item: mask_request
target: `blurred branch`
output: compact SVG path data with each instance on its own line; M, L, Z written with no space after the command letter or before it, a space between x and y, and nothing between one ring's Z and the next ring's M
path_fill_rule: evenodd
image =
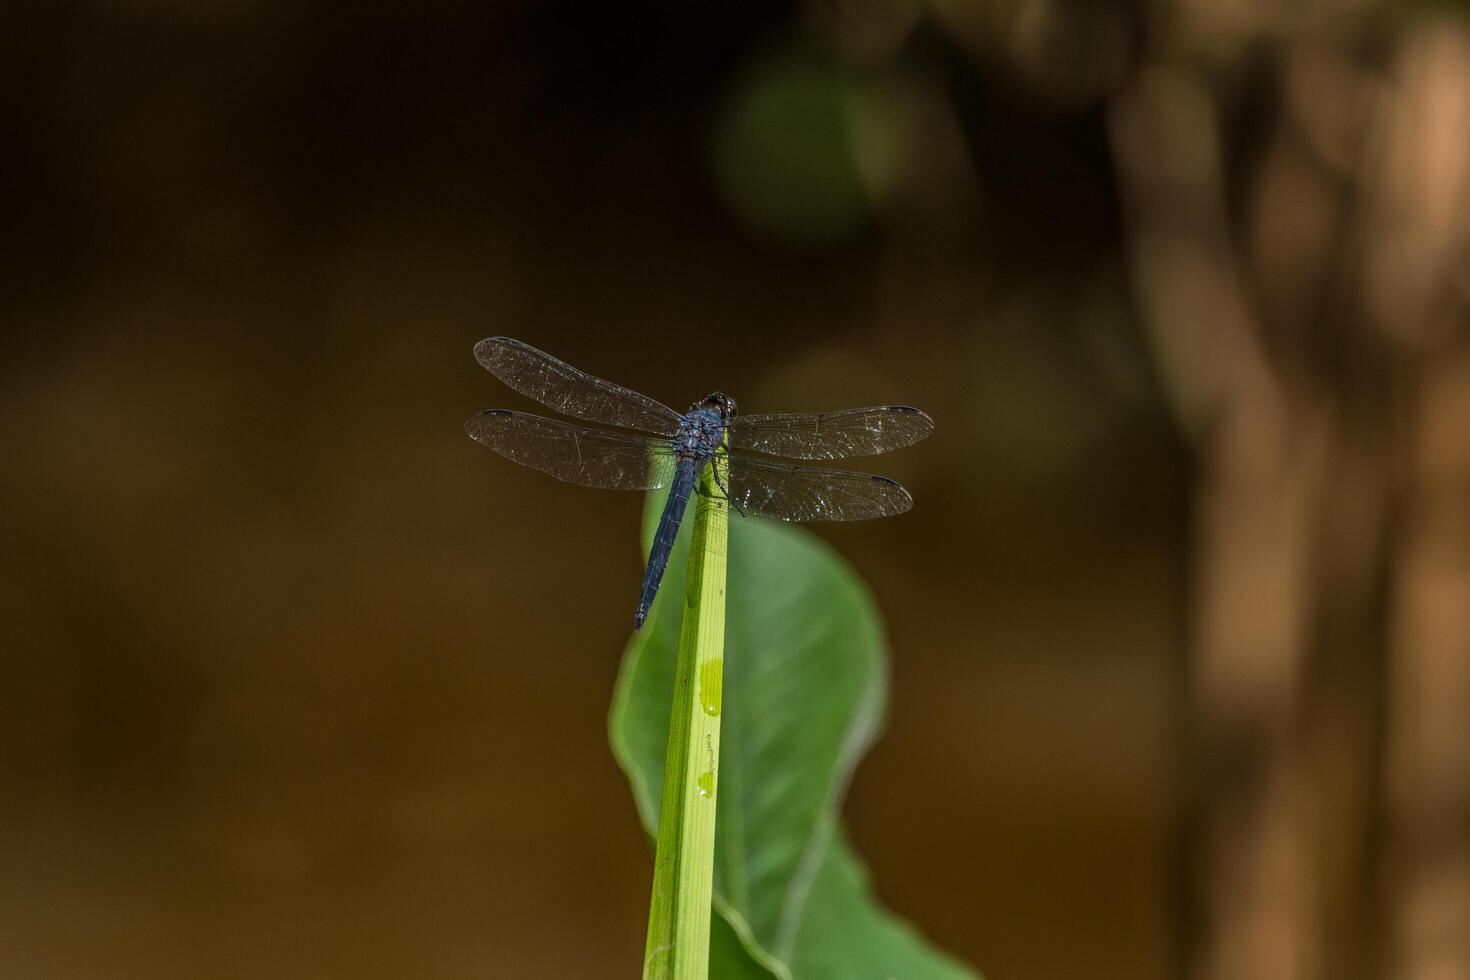
M1193 4L1150 68L1113 102L1110 122L1135 285L1165 390L1199 457L1191 666L1190 818L1201 846L1192 880L1188 973L1197 978L1365 975L1374 967L1370 907L1370 779L1375 711L1352 702L1371 688L1362 669L1381 645L1373 570L1387 538L1389 459L1395 434L1409 446L1400 499L1409 521L1394 549L1387 724L1387 932L1392 976L1410 980L1470 977L1470 571L1470 357L1463 349L1470 228L1470 30L1455 17L1409 19L1405 36L1355 46L1365 29L1345 7L1275 34L1262 85L1283 88L1283 111L1245 154L1226 124L1249 72L1246 43L1222 46L1200 18L1225 5ZM1391 425L1404 364L1411 410L1400 432ZM1237 23L1237 41L1274 34L1264 5L1259 23ZM1375 75L1368 51L1387 53L1392 77ZM1239 236L1226 202L1244 204L1247 234ZM1345 676L1347 696L1325 679Z
M1470 350L1464 349L1426 366L1411 415L1411 445L1405 501L1405 528L1399 548L1393 615L1393 659L1389 688L1387 797L1392 941L1390 976L1407 980L1470 977L1470 655L1470 440L1465 440L1465 421L1470 418Z
M1319 958L1304 828L1303 769L1296 719L1312 614L1315 522L1337 431L1332 413L1322 400L1269 363L1227 227L1216 108L1206 87L1184 71L1157 69L1144 75L1114 103L1111 125L1124 199L1135 284L1166 390L1181 424L1198 447L1200 466L1195 533L1194 630L1190 697L1198 727L1191 746L1192 818L1203 849L1193 897L1201 933L1191 945L1189 975L1200 979L1248 977L1293 978L1314 976Z
M1465 343L1464 268L1470 205L1470 30L1450 20L1424 25L1405 39L1398 54L1394 98L1385 104L1377 134L1380 168L1375 176L1366 299L1381 329L1413 358L1415 387L1410 391L1404 428L1403 521L1395 561L1386 739L1388 975L1399 980L1433 980L1470 977L1470 655L1470 350Z
M1341 400L1279 341L1267 347L1268 326L1303 337L1326 315L1339 360L1355 347L1334 305L1310 297L1342 286L1334 233L1340 219L1334 197L1280 137L1263 180L1269 205L1258 239L1277 253L1253 265L1239 255L1227 217L1220 107L1204 80L1185 71L1153 69L1114 102L1111 129L1122 189L1135 285L1163 382L1179 422L1201 455L1195 522L1194 636L1188 697L1197 726L1188 747L1189 815L1202 851L1193 856L1190 920L1199 933L1185 938L1189 975L1196 977L1321 977L1343 943L1324 943L1317 828L1333 814L1321 801L1364 794L1363 783L1350 777L1314 786L1321 720L1304 709L1313 699L1304 679L1323 626L1323 604L1331 593L1363 596L1383 524L1382 480L1374 478L1373 432L1344 429ZM1289 275L1276 278L1277 319L1266 319L1251 270L1279 270L1284 258Z

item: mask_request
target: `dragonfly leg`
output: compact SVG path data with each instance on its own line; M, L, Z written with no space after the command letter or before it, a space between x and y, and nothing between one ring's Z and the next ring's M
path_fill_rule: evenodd
M724 483L718 462L723 460L728 468L728 457L722 454L711 462L715 482L717 486L723 493L722 499L735 508L742 517L748 516L739 502L731 497L727 488Z

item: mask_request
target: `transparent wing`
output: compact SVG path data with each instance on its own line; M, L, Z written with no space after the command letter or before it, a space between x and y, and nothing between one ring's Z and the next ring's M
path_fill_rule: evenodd
M878 454L907 446L926 438L934 430L934 422L925 412L908 406L881 406L823 413L737 416L728 426L732 446L795 459L838 459Z
M519 412L493 409L468 419L465 427L467 435L511 460L549 474L565 482L605 489L638 490L660 489L669 486L674 468L674 457L667 443L657 438L590 428Z
M564 415L580 419L670 436L677 432L682 416L656 400L589 375L533 347L511 338L493 337L479 341L473 350L477 361L509 387Z
M861 472L800 466L734 453L731 457L727 484L731 500L744 512L790 522L849 521L895 515L908 511L912 505L912 497L900 484L886 478Z

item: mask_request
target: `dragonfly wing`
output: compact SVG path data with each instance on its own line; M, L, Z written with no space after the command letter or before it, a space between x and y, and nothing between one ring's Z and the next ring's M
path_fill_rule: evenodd
M927 437L934 429L933 419L920 410L906 406L880 406L823 413L737 416L728 426L732 446L764 453L798 459L839 459L877 454L908 446Z
M895 515L909 511L913 499L900 484L886 478L860 472L793 465L736 453L731 459L728 484L730 499L744 512L790 522L849 521Z
M552 356L519 341L504 337L492 337L475 344L474 353L479 363L509 387L562 414L575 418L671 436L678 430L681 416L660 402L631 390L591 376Z
M674 456L667 442L656 438L579 426L565 422L507 410L492 410L468 419L465 432L472 438L509 459L541 471L566 482L597 488L629 490L654 490L669 487L674 469Z

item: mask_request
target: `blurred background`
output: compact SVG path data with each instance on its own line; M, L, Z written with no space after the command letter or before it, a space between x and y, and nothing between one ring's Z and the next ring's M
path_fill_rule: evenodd
M566 486L498 459L462 435L462 420L485 407L528 407L474 364L473 341L507 333L680 408L717 386L755 413L913 402L937 418L933 439L872 465L914 491L911 516L819 529L873 587L893 641L892 707L886 735L857 773L846 816L885 902L993 978L1468 978L1470 965L1470 15L1461 4L1372 0L822 0L725 4L20 0L0 12L0 314L4 318L0 709L0 956L6 976L33 978L634 977L642 956L652 857L605 739L605 714L640 579L639 499Z

